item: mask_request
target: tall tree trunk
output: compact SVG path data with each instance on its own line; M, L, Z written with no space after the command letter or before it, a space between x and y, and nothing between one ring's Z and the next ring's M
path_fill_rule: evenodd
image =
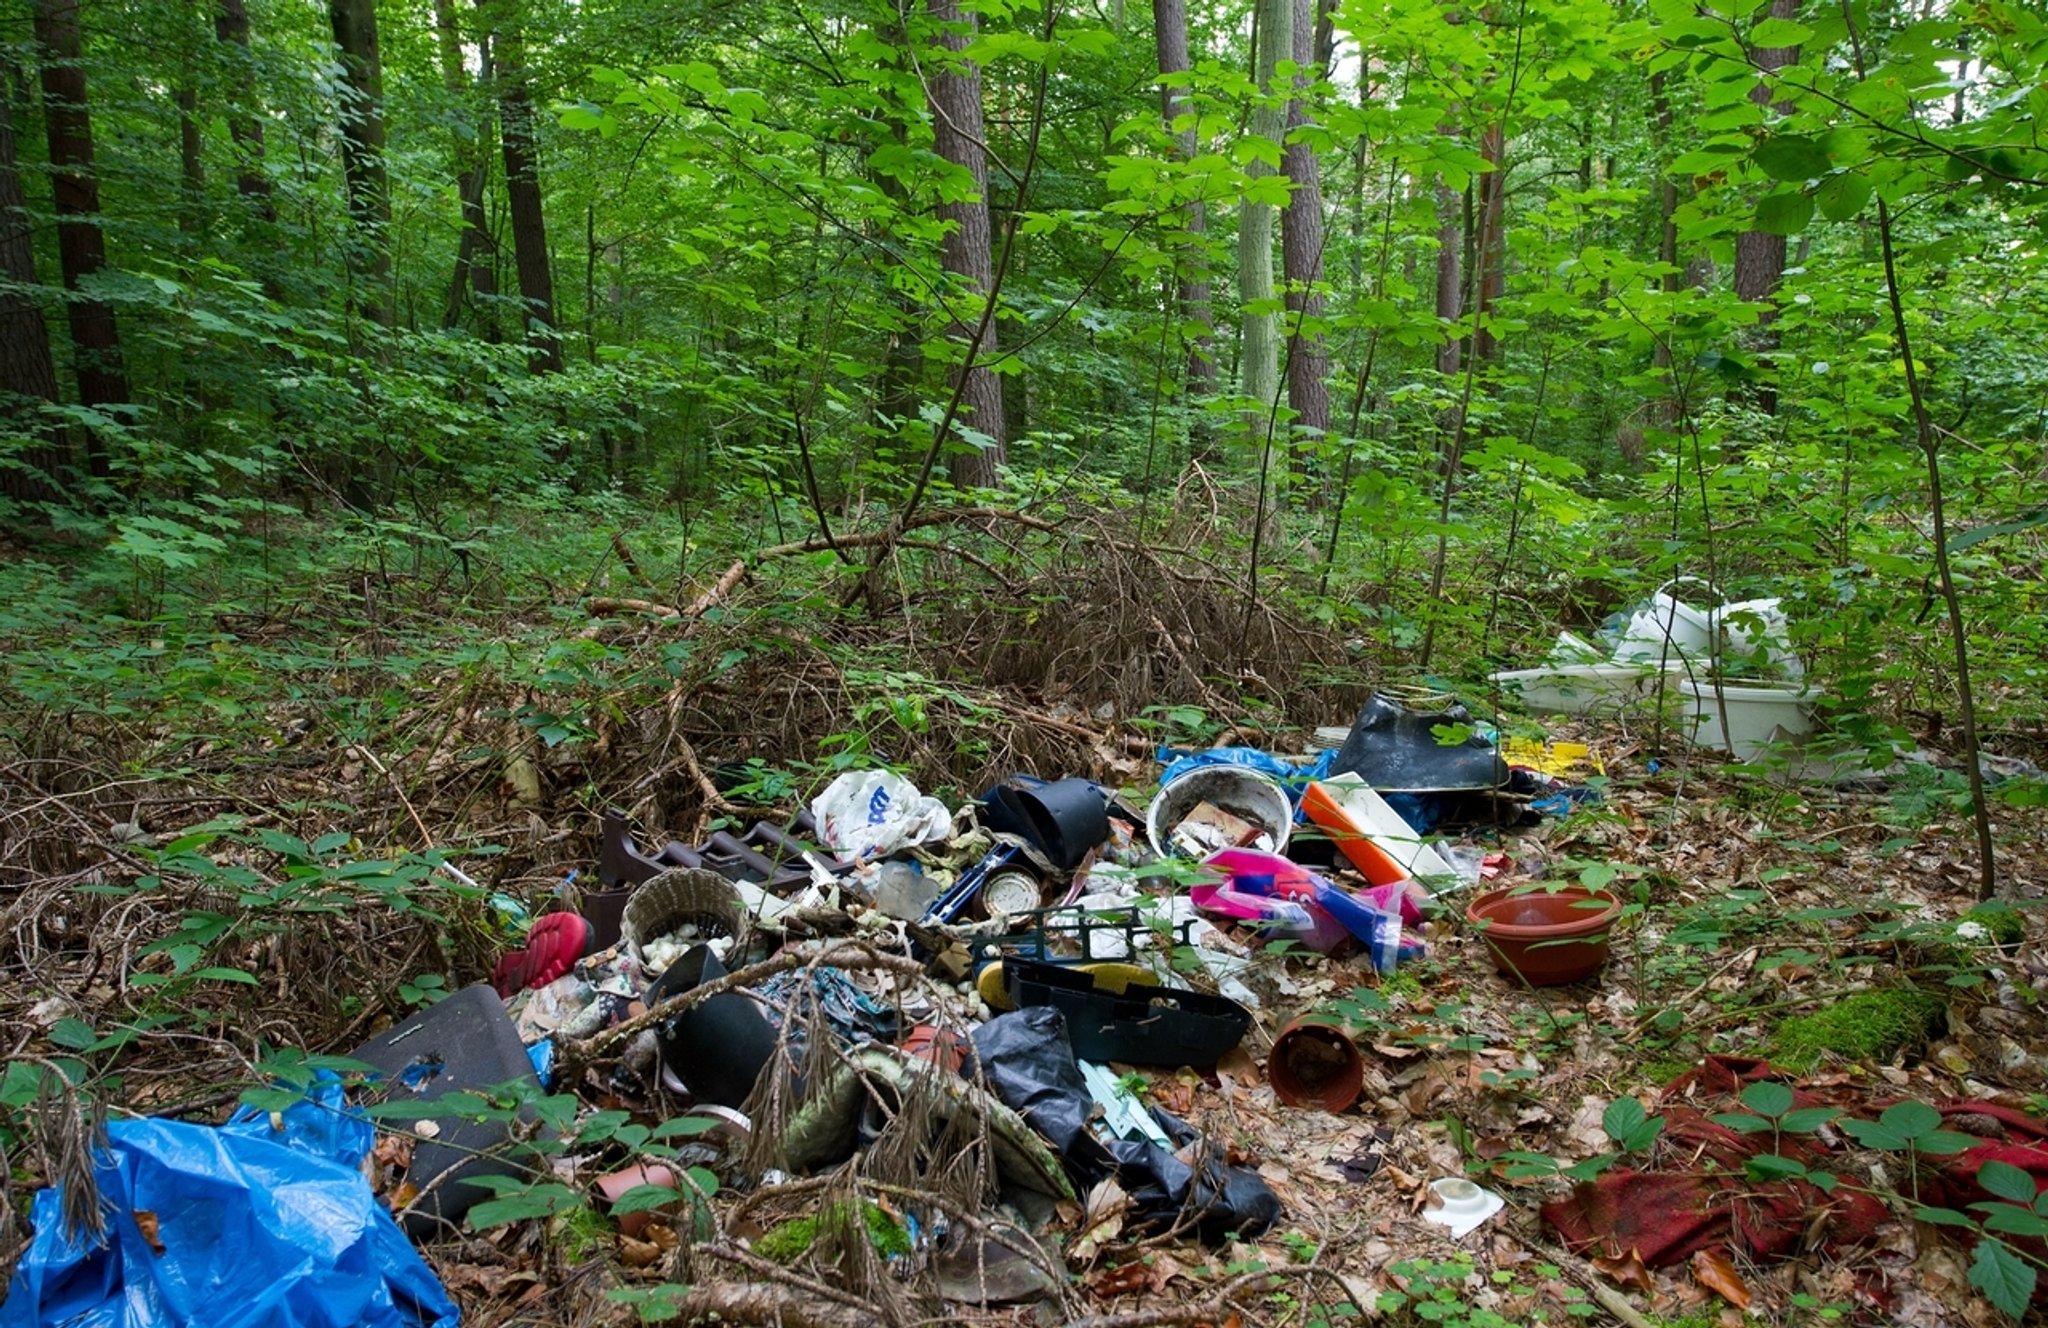
M1206 206L1199 196L1186 203L1183 224L1186 237L1184 252L1176 264L1179 309L1183 321L1194 329L1186 362L1185 391L1190 398L1213 391L1216 374L1210 286L1206 255ZM1153 0L1154 28L1159 72L1166 77L1191 69L1185 0ZM1162 114L1182 160L1191 160L1199 146L1193 125L1177 131L1173 126L1186 107L1179 90L1169 82L1161 83Z
M1679 197L1678 185L1668 168L1672 153L1673 113L1663 70L1651 75L1650 88L1653 116L1653 136L1658 156L1658 257L1665 270L1660 285L1665 294L1676 294L1684 277L1678 266L1678 240L1676 214ZM1667 392L1664 398L1651 404L1651 417L1657 425L1668 428L1677 420L1679 403L1669 338L1659 338L1654 350L1652 363L1666 378Z
M1437 352L1437 369L1445 376L1455 376L1461 369L1462 337L1457 333L1456 325L1463 315L1463 298L1461 201L1458 194L1439 179L1435 187L1435 198L1438 217L1435 292L1435 313L1446 332L1446 340Z
M483 205L488 175L488 120L470 109L471 89L463 58L460 25L454 0L433 0L444 87L458 104L457 119L451 131L453 158L457 165L457 189L462 225L448 299L443 318L444 329L458 327L472 292L478 298L480 322L489 340L495 341L495 309L489 302L496 294L494 242ZM480 37L482 76L488 81L491 73L489 44Z
M1309 0L1292 0L1292 57L1297 67L1293 96L1287 108L1289 139L1284 151L1284 168L1293 187L1282 217L1282 242L1290 347L1288 357L1288 394L1295 427L1326 434L1330 426L1330 403L1327 382L1329 359L1320 327L1324 300L1317 288L1323 277L1324 224L1319 162L1311 145L1297 140L1293 132L1309 124L1305 94L1316 71L1311 52L1315 32Z
M201 134L197 114L197 90L194 84L187 82L175 89L174 98L179 117L181 194L178 222L179 230L191 236L205 229L204 172Z
M1274 292L1272 241L1275 209L1269 204L1247 201L1241 206L1239 228L1239 277L1242 326L1241 382L1243 395L1251 400L1250 429L1269 451L1273 445L1267 426L1278 390L1277 314L1272 311ZM1292 0L1258 0L1254 25L1254 82L1263 99L1250 116L1250 133L1278 147L1286 131L1285 102L1265 100L1274 93L1276 66L1282 52L1292 53ZM1256 159L1247 166L1247 173L1258 178L1273 174L1273 167ZM1262 464L1270 473L1272 458L1267 455Z
M1777 336L1773 325L1778 315L1776 293L1786 267L1787 241L1785 236L1750 230L1736 236L1733 283L1738 298L1763 306L1750 344L1763 353L1776 348ZM1773 73L1798 59L1798 47L1754 48L1749 53L1754 66L1766 73ZM1767 414L1776 414L1776 390L1767 380L1758 387L1752 400ZM1771 0L1768 17L1790 19L1797 13L1798 0ZM1772 93L1761 79L1750 92L1751 101L1769 110Z
M938 41L946 50L930 67L927 88L934 125L935 146L941 158L970 170L977 190L969 200L939 205L936 215L949 226L941 244L941 264L959 287L977 297L976 306L988 297L993 285L993 255L979 67L959 57L972 36L974 17L963 16L956 0L924 0L927 16L942 26ZM997 355L996 320L977 307L965 311L954 305L957 312L946 334L966 344L967 361L953 370L953 386L960 391L962 422L992 440L992 446L952 455L948 469L956 485L992 485L1006 454L1006 433L1001 384L987 364ZM976 329L986 327L978 345L974 341Z
M492 23L502 151L506 177L516 273L525 313L532 366L535 372L559 372L563 366L539 171L539 157L518 0L479 0L493 15Z
M113 308L100 299L79 296L84 282L104 268L106 260L94 150L76 0L35 0L34 26L41 53L41 77L63 281L75 297L67 302L67 317L75 355L75 368L80 402L89 407L125 403L130 400ZM90 430L87 435L88 466L95 477L106 478L112 471L103 440Z
M1477 232L1473 247L1476 269L1473 275L1473 306L1476 317L1472 351L1482 366L1496 357L1498 340L1485 323L1504 290L1504 274L1506 250L1504 226L1505 147L1504 128L1498 119L1481 131L1480 154L1493 168L1476 177L1476 216Z
M0 276L8 285L0 294L0 419L22 436L41 440L12 456L12 464L0 465L0 493L19 501L45 501L58 497L57 479L66 461L61 431L39 416L40 405L57 400L56 371L42 309L34 293L38 285L31 226L19 173L12 112L18 69L0 54Z
M329 16L343 74L339 111L346 193L353 234L347 253L356 310L369 321L389 328L393 321L392 280L389 235L391 217L382 107L381 59L374 0L329 0Z
M236 181L238 193L249 202L263 222L276 221L271 181L264 169L265 143L262 121L248 110L242 99L253 87L253 64L249 56L249 20L243 0L218 0L215 28L217 41L234 48L235 69L229 85L239 90L231 99L228 120L231 139L237 151Z

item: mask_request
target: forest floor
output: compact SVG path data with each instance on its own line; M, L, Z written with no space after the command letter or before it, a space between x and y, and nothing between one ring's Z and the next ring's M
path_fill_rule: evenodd
M862 1272L806 1255L786 1269L748 1254L742 1210L814 1211L821 1192L801 1179L764 1184L725 1165L712 1236L649 1246L577 1217L517 1221L427 1244L424 1251L473 1326L627 1323L659 1313L651 1288L691 1284L690 1308L736 1320L840 1328L869 1323L1323 1324L1360 1314L1388 1324L1687 1324L1892 1322L1938 1328L2000 1321L1970 1281L1971 1241L1913 1216L1926 1157L1821 1123L1779 1149L1877 1202L1877 1221L1852 1241L1830 1242L1836 1192L1777 1174L1715 1173L1717 1212L1774 1204L1791 1257L1755 1258L1737 1239L1648 1268L1636 1248L1568 1254L1538 1208L1572 1190L1563 1170L1626 1151L1617 1168L1684 1173L1706 1153L1677 1127L1683 1106L1727 1112L1697 1070L1708 1057L1771 1058L1801 1101L1867 1119L1895 1101L1993 1104L2041 1121L2048 1106L2048 1043L2038 1011L2048 978L2036 905L2048 891L2048 810L1998 807L2002 889L2018 906L1996 929L1956 927L1977 901L1969 827L1951 775L1920 765L1873 785L1829 787L1654 749L1649 733L1575 720L1549 732L1589 744L1607 772L1600 800L1484 841L1511 859L1498 884L1598 871L1632 906L1598 980L1536 991L1502 979L1455 907L1427 927L1429 955L1383 978L1360 960L1271 956L1252 1033L1209 1074L1147 1070L1141 1091L1258 1171L1284 1208L1259 1238L1216 1246L1124 1229L1106 1194L1064 1213L1050 1234L1070 1281L1034 1305L979 1308L937 1301L909 1259ZM504 939L466 917L454 926L360 894L352 906L265 920L249 886L312 877L339 888L351 854L419 864L421 845L499 845L490 856L453 858L495 890L533 902L596 862L596 808L614 793L658 787L670 805L704 804L705 767L743 756L773 759L835 699L773 664L651 710L665 723L606 727L570 762L554 747L531 768L473 759L480 733L541 693L486 696L416 678L383 739L330 731L281 702L258 750L189 741L167 773L137 773L65 736L22 762L7 801L9 891L0 925L16 946L0 1017L20 1034L11 1057L79 1055L108 1109L218 1120L279 1047L342 1054L418 1002L422 973L452 989L486 978ZM1087 773L1149 798L1157 731L1012 687L935 690L912 677L950 718L897 754L926 777L971 762L975 775ZM1291 1015L1348 1000L1367 1067L1361 1103L1340 1115L1279 1104L1263 1070L1272 1037ZM1800 1025L1864 991L1924 993L1941 1014L1916 1030ZM1501 1194L1506 1209L1461 1240L1424 1219L1431 1179L1462 1174ZM243 978L195 985L166 943L239 889L243 910L208 958ZM6 1191L6 1263L20 1256L27 1193L62 1170L45 1116L43 1133L19 1147ZM1299 752L1308 734L1270 724L1218 736ZM755 791L787 814L798 792L762 777ZM212 838L170 838L209 816ZM408 733L403 756L378 742Z

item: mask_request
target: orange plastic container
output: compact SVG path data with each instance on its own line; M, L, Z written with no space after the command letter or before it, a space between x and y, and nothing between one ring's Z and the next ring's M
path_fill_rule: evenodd
M1331 796L1320 783L1310 783L1305 792L1301 806L1309 820L1328 833L1339 849L1372 885L1392 884L1409 879L1409 873L1392 857L1374 843L1367 834Z

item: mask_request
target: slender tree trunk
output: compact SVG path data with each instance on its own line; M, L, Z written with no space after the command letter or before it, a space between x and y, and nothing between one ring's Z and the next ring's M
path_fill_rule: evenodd
M1312 49L1315 32L1309 0L1292 0L1292 56L1298 71L1294 77L1294 95L1287 108L1289 139L1284 151L1284 167L1293 187L1282 217L1282 243L1290 344L1288 358L1288 396L1296 428L1327 434L1330 426L1330 402L1327 381L1329 358L1320 326L1324 301L1318 288L1323 278L1324 224L1319 162L1311 145L1296 140L1293 132L1309 124L1305 94L1316 71Z
M59 496L57 481L66 460L62 432L38 414L41 404L56 402L58 389L48 332L35 290L39 284L32 241L32 229L20 177L12 114L18 69L6 57L0 55L0 276L8 285L0 294L0 419L23 436L41 441L13 454L10 464L0 465L0 493L19 501L47 501Z
M535 372L559 372L563 366L539 171L539 155L518 0L481 0L493 13L493 49L495 54L502 152L505 168L515 264Z
M433 0L443 84L458 105L457 120L451 131L453 158L457 165L457 192L462 222L448 300L443 317L444 329L458 326L474 292L483 307L478 311L488 339L495 341L495 310L487 302L496 295L494 254L483 202L488 175L488 120L473 110L470 81L464 65L461 33L455 0ZM484 78L490 77L489 46L480 39Z
M1435 186L1435 200L1438 219L1435 282L1435 315L1446 332L1446 340L1437 353L1437 370L1447 377L1454 377L1460 372L1462 361L1462 337L1456 333L1456 325L1463 314L1462 231L1460 196L1439 178Z
M1189 397L1206 394L1214 389L1216 373L1210 285L1206 255L1206 206L1201 198L1194 198L1184 208L1185 253L1176 264L1179 309L1183 319L1193 330L1185 372L1185 391ZM1159 72L1168 77L1191 69L1185 0L1153 0L1154 28ZM1199 146L1193 125L1177 131L1173 126L1186 107L1180 92L1170 82L1161 84L1162 114L1182 160L1193 159Z
M363 318L389 328L393 321L392 278L389 238L391 216L382 109L381 57L374 0L329 0L329 16L343 74L339 113L347 202L354 235L347 252L356 308Z
M1684 277L1678 266L1678 240L1676 214L1679 196L1678 186L1668 168L1672 147L1673 113L1662 70L1651 75L1650 86L1653 114L1653 136L1658 155L1658 256L1665 270L1660 283L1665 294L1677 293ZM1652 417L1657 424L1667 428L1676 421L1679 404L1677 386L1672 373L1672 354L1668 339L1659 338L1653 354L1653 365L1667 376L1667 396L1652 405Z
M1497 355L1497 338L1484 324L1503 292L1506 249L1504 227L1505 142L1503 125L1497 120L1488 125L1481 134L1481 155L1494 168L1476 177L1478 230L1473 249L1478 270L1473 275L1475 322L1473 352L1483 366Z
M179 115L181 196L178 220L179 230L191 236L205 229L204 170L201 134L197 114L197 89L188 81L175 90L174 99Z
M230 96L228 122L231 139L236 149L236 181L238 193L249 202L262 221L273 222L277 219L270 180L264 169L265 143L262 121L247 110L242 98L252 95L254 67L249 57L249 20L243 0L219 0L215 23L216 40L232 47L236 60L229 85L236 91Z
M80 296L84 283L106 266L105 252L77 0L36 0L34 26L41 53L41 80L64 286L75 295L66 305L80 402L91 408L130 401L113 308L100 299ZM93 476L103 479L112 473L103 440L90 430L87 435L88 465Z
M1268 452L1261 465L1270 473L1273 469L1270 451L1274 441L1268 430L1272 404L1278 395L1278 355L1277 314L1273 311L1274 287L1272 244L1275 209L1269 204L1247 201L1241 206L1239 229L1239 274L1242 326L1241 381L1243 395L1251 401L1249 428ZM1276 65L1282 52L1292 53L1292 0L1258 0L1255 17L1254 50L1254 82L1263 98L1275 93ZM1250 133L1278 147L1286 131L1286 107L1283 102L1262 100L1251 115ZM1272 175L1273 168L1262 160L1254 160L1246 169L1254 178Z
M1001 384L987 364L997 355L995 318L983 318L980 305L994 285L992 233L988 203L988 178L979 68L957 55L967 47L975 24L972 15L963 16L956 0L925 0L926 15L942 26L938 40L944 51L928 67L927 92L934 123L935 147L942 158L971 171L977 192L965 201L941 204L936 213L949 226L941 244L941 264L959 289L976 298L966 309L958 305L946 335L966 344L966 363L953 369L954 386L961 387L959 374L967 375L961 394L961 421L992 441L992 446L952 455L948 468L956 485L992 485L1005 455L1006 434ZM986 326L979 345L974 342L976 329Z
M1734 288L1739 298L1762 306L1751 343L1759 352L1769 352L1777 346L1777 333L1772 326L1778 315L1776 293L1786 267L1787 237L1756 231L1740 232L1735 241ZM1781 48L1753 48L1749 54L1754 65L1764 73L1773 73L1798 59L1798 47ZM1753 400L1766 414L1776 414L1776 390L1767 380L1757 388ZM1799 0L1772 0L1768 13L1770 17L1789 19L1797 14ZM1761 79L1750 92L1751 101L1769 109L1772 93Z

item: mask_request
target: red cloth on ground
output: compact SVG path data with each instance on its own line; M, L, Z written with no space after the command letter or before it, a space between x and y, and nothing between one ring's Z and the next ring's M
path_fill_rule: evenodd
M1745 1178L1747 1160L1774 1150L1771 1133L1743 1134L1708 1119L1711 1112L1743 1112L1738 1093L1750 1082L1780 1076L1767 1062L1710 1056L1705 1064L1670 1084L1663 1095L1665 1127L1658 1147L1665 1155L1693 1160L1691 1168L1648 1171L1617 1167L1540 1210L1572 1250L1620 1258L1634 1249L1649 1268L1674 1266L1704 1248L1733 1248L1757 1257L1782 1257L1799 1252L1809 1240L1822 1249L1852 1245L1873 1235L1886 1211L1873 1197L1840 1185L1831 1195L1800 1179L1754 1183ZM1784 1136L1774 1151L1812 1167L1823 1162L1826 1154L1810 1136ZM1823 1105L1820 1098L1794 1089L1794 1107ZM1674 1101L1689 1095L1708 1110Z

